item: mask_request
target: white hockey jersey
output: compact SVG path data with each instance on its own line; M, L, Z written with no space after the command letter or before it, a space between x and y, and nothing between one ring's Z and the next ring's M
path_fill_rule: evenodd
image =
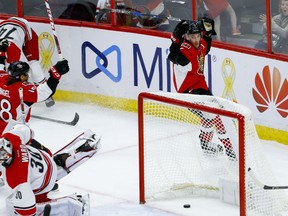
M57 168L55 163L51 156L46 152L35 148L26 144L32 139L30 127L24 125L18 125L13 129L0 137L9 140L13 147L13 159L11 163L5 166L4 163L4 177L7 183L13 190L13 194L10 200L13 204L15 215L35 215L36 211L36 200L35 195L42 194L51 191L56 181L57 175ZM6 209L10 212L12 210Z

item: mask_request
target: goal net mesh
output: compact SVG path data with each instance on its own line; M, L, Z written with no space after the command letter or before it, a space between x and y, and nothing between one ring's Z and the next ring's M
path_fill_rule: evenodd
M212 96L170 93L140 93L139 98L139 129L140 179L140 203L155 199L168 199L186 196L204 196L220 198L223 189L221 185L225 182L234 183L239 195L234 203L240 205L240 213L242 208L247 215L287 215L287 196L284 190L265 190L255 183L248 171L249 167L259 181L267 185L278 185L271 168L263 153L261 144L256 131L250 110L244 106L218 97ZM244 135L239 132L239 122L237 116L244 116ZM245 180L239 185L240 176ZM244 152L239 157L239 150ZM243 143L238 144L241 139ZM244 205L240 200L244 200Z

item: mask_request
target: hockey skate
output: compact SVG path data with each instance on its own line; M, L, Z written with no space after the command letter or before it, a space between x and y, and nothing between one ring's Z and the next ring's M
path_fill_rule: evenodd
M219 139L222 143L225 149L225 152L227 156L230 161L237 161L237 158L232 146L232 144L229 138L225 138L223 139L219 138Z
M212 140L213 132L207 133L201 132L199 135L201 149L202 149L204 154L212 156L217 156L219 153L222 154L224 149L223 148L221 145L213 143Z
M53 97L49 97L49 98L45 100L45 103L46 107L50 108L51 107L55 105L55 101L54 101Z
M76 138L70 143L62 149L55 153L53 157L55 162L58 166L58 173L57 180L61 179L63 177L68 174L77 167L97 153L101 147L101 137L96 135L97 134L93 134L91 130L87 130L87 131L83 133Z

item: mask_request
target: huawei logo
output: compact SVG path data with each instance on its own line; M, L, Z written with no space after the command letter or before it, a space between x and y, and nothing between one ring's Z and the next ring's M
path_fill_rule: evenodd
M256 88L252 88L253 97L257 103L256 107L257 107L258 111L262 113L268 109L272 111L276 109L279 114L284 118L286 118L288 114L288 82L286 78L281 83L281 74L279 70L275 67L274 68L272 74L271 73L269 67L265 65L262 72L262 77L257 73L255 78L255 82Z

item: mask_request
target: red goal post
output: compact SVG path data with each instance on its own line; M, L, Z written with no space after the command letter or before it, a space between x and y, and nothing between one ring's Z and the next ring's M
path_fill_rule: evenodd
M225 193L227 187L217 183L226 180L238 183L239 197L238 203L241 216L252 215L258 215L258 212L263 212L267 215L280 212L284 209L285 201L283 191L269 192L257 187L248 174L248 166L252 168L260 179L275 184L275 180L271 175L271 171L261 152L260 142L256 132L251 112L248 108L236 103L214 96L209 96L160 92L156 93L147 93L143 92L138 95L138 121L139 143L139 196L141 204L154 199L165 199L167 194L171 199L171 194L176 197L189 194L189 191L202 190ZM233 142L233 146L238 158L232 159L221 147L212 154L202 148L199 134L203 129L203 119L210 119L219 116L227 130L227 134ZM214 133L219 139L214 138L210 141L216 149L222 144L218 135ZM206 171L213 167L218 171L215 175ZM221 200L227 203L227 198L221 196ZM266 206L267 200L272 202ZM213 125L214 130L218 127ZM280 199L281 204L277 204Z

